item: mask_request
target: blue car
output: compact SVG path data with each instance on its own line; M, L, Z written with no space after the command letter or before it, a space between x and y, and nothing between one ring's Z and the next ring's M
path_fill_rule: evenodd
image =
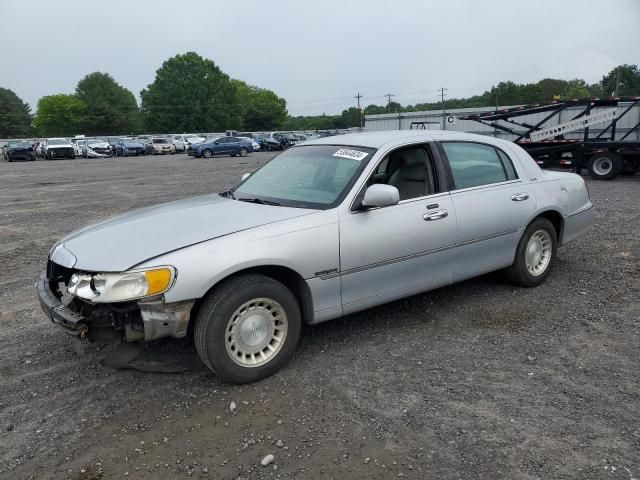
M190 156L209 158L219 155L228 155L245 157L248 153L253 152L253 148L251 142L235 137L228 136L224 137L221 137L209 139L202 143L190 146L187 152Z
M122 139L116 144L115 151L117 156L130 156L145 155L145 145L135 141L128 139Z

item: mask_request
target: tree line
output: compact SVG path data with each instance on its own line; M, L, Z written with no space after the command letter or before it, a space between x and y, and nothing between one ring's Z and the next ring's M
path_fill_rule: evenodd
M355 106L345 110L339 115L289 116L285 100L273 92L229 77L212 61L191 51L167 59L156 72L154 81L140 92L141 101L139 107L132 92L121 85L108 73L96 72L87 75L79 81L73 94L48 95L39 100L36 112L32 114L30 106L9 89L0 88L0 138L23 138L33 136L69 136L80 133L99 136L147 132L162 133L223 131L229 129L252 131L293 130L330 130L360 126L361 115L432 110L439 110L443 105L438 101L403 106L395 101L384 105L369 104L361 113ZM533 83L519 84L509 81L499 83L481 94L465 98L446 99L446 109L528 104L558 99L612 96L640 96L640 70L637 65L620 65L602 77L601 81L591 84L579 79L570 80L544 79Z

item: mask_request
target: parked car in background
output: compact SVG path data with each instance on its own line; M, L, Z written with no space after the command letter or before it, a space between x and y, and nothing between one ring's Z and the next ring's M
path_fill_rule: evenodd
M124 138L118 137L109 137L105 139L106 141L110 146L114 155L116 155L116 150L117 144Z
M297 144L299 140L296 137L296 136L290 133L276 132L269 134L269 136L265 137L264 142L266 150L272 151L274 150L281 151L291 147Z
M113 156L113 151L109 143L104 139L87 139L85 143L82 148L82 156L85 158L94 158L109 157Z
M186 152L190 145L195 145L204 142L205 138L198 136L194 134L178 134L173 136L173 143L176 147L177 151Z
M248 137L236 137L251 143L253 151L259 151L261 150L261 146L260 145L254 138Z
M139 136L134 139L135 141L144 145L145 149L145 154L153 154L154 151L152 142L150 136L146 136L142 135L144 136Z
M24 140L19 140L17 141L9 141L2 149L3 157L6 161L10 162L18 160L23 160L36 161L36 155L31 142Z
M253 150L251 142L237 137L226 136L209 139L204 142L191 147L188 151L188 154L192 156L208 158L218 155L229 155L234 156L238 155L244 157Z
M76 156L83 156L84 149L86 148L87 140L86 138L83 138L79 139L73 139L71 140L72 144L74 147L74 151Z
M45 141L41 140L42 141L37 141L34 150L36 157L41 158L45 157L44 156L44 151Z
M154 155L163 154L171 154L176 153L176 147L165 138L163 137L153 137L151 141Z
M44 155L47 160L66 158L71 159L76 159L75 150L73 144L68 139L62 138L48 138L44 148Z
M144 155L146 154L144 145L138 142L133 139L120 139L115 148L115 152L116 156L133 156Z
M248 383L274 374L291 358L304 323L315 324L501 269L516 284L530 288L542 284L553 268L557 250L582 236L593 223L593 208L584 180L576 174L541 170L528 153L514 143L490 137L456 132L404 130L352 134L307 142L281 153L227 192L182 200L131 212L77 231L58 241L50 251L47 266L35 285L44 313L65 332L91 338L93 330L108 328L128 341L192 335L196 350L205 365L228 382Z

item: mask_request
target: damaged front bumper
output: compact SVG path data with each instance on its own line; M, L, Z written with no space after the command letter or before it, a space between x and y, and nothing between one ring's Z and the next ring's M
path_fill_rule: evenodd
M73 302L65 304L57 294L53 291L46 272L43 272L36 283L37 296L44 311L54 324L69 334L86 338L93 338L92 331L110 329L120 334L128 341L142 340L146 341L166 337L182 338L186 336L192 308L195 302L191 300L171 303L165 303L164 298L160 297L136 302L137 310L129 309L125 311L119 308L118 304L96 306L86 303L86 314L83 308L72 308Z

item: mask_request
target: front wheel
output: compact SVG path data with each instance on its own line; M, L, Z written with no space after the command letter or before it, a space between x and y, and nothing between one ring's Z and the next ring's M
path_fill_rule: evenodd
M241 148L239 152L240 156L242 157L246 157L248 153L248 150L245 148Z
M299 305L294 295L285 285L271 278L260 275L242 275L226 281L207 296L197 315L194 330L194 339L197 351L203 363L224 380L239 384L254 382L274 374L289 360L298 342L301 329L301 317Z
M204 149L206 150L203 150L202 155L205 158L209 158L213 157L213 153L212 150L208 149Z
M531 287L541 285L548 275L557 251L557 233L552 223L547 218L538 218L529 224L519 242L513 265L506 270L507 277L513 282L522 286Z

